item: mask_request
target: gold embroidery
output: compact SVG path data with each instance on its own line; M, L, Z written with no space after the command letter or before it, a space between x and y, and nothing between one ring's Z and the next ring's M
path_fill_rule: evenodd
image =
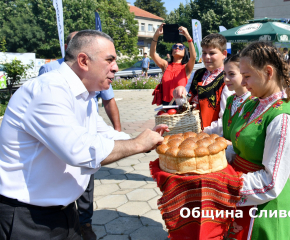
M214 108L215 106L215 96L213 95L209 97L209 100L211 100L211 104L212 104Z
M208 92L217 86L221 80L224 76L222 74L217 80L213 80L216 81L212 84L213 85L206 88L203 88L199 87L198 90L199 91L198 94L203 94L204 92Z

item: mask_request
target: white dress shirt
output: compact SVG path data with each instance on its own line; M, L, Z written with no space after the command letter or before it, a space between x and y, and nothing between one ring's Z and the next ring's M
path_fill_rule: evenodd
M17 199L22 202L40 206L68 205L82 195L88 184L91 174L95 172L100 168L100 164L112 151L114 147L114 140L129 139L129 135L116 131L105 123L102 118L98 115L96 105L93 99L95 92L88 92L82 82L66 63L62 63L59 69L50 72L28 81L13 95L6 110L0 130L0 194L10 198Z

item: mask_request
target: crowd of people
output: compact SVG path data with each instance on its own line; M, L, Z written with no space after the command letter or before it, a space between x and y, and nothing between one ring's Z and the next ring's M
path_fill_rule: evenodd
M16 91L7 107L0 130L0 239L82 239L97 239L91 228L93 197L93 174L102 166L135 154L150 151L163 141L162 134L169 129L166 125L156 125L152 131L148 129L133 139L121 130L120 119L111 84L118 69L113 39L106 34L95 30L83 30L72 34L68 37L65 58L60 60L53 66L47 65L42 68L38 77L29 81ZM238 229L227 236L232 239L288 239L290 234L289 218L277 217L270 218L261 213L281 210L289 212L290 184L289 180L290 168L287 159L290 153L290 131L288 126L290 119L290 83L287 54L282 55L274 46L265 42L255 42L250 44L237 55L227 57L226 40L221 34L210 34L201 41L202 57L205 67L192 73L195 62L196 54L192 39L186 28L180 26L179 31L187 40L189 49L182 43L175 43L165 61L156 52L158 37L163 34L163 23L154 34L149 54L162 71L163 105L168 105L170 101L191 94L190 102L200 111L202 130L208 134L215 133L225 137L228 141L227 159L235 171L242 172L243 183L240 187L240 200L237 204L237 209L245 210L256 205L258 218L253 218L245 214L244 219L235 219L230 225ZM97 104L95 104L96 93L103 99L106 111L115 128L109 127L98 114ZM150 63L146 54L143 60L142 70L146 75Z

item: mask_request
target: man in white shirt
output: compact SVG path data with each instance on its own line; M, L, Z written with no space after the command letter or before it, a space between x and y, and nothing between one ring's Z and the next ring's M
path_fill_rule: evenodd
M58 69L28 81L12 96L5 113L0 130L0 240L12 239L75 239L80 240L79 221L74 202L83 193L87 186L91 175L103 165L111 163L125 157L153 149L163 140L162 133L169 130L166 125L154 127L156 132L147 129L134 139L130 139L129 135L115 130L106 124L98 114L93 98L96 92L108 89L118 69L113 41L109 36L101 32L93 30L84 30L76 34L69 45L66 54L65 61Z

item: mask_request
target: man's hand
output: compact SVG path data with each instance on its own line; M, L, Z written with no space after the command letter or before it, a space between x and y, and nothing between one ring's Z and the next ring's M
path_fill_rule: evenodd
M180 98L182 98L184 94L185 97L187 94L186 90L184 86L179 86L175 88L173 92L173 96L175 99Z
M149 129L147 129L144 131L133 140L134 141L135 141L140 149L140 152L146 152L154 149L158 146L156 145L160 145L164 139L160 134L156 132Z
M167 125L163 124L158 124L160 125L156 125L153 129L152 131L154 131L158 133L162 136L165 131L168 132L170 131Z

